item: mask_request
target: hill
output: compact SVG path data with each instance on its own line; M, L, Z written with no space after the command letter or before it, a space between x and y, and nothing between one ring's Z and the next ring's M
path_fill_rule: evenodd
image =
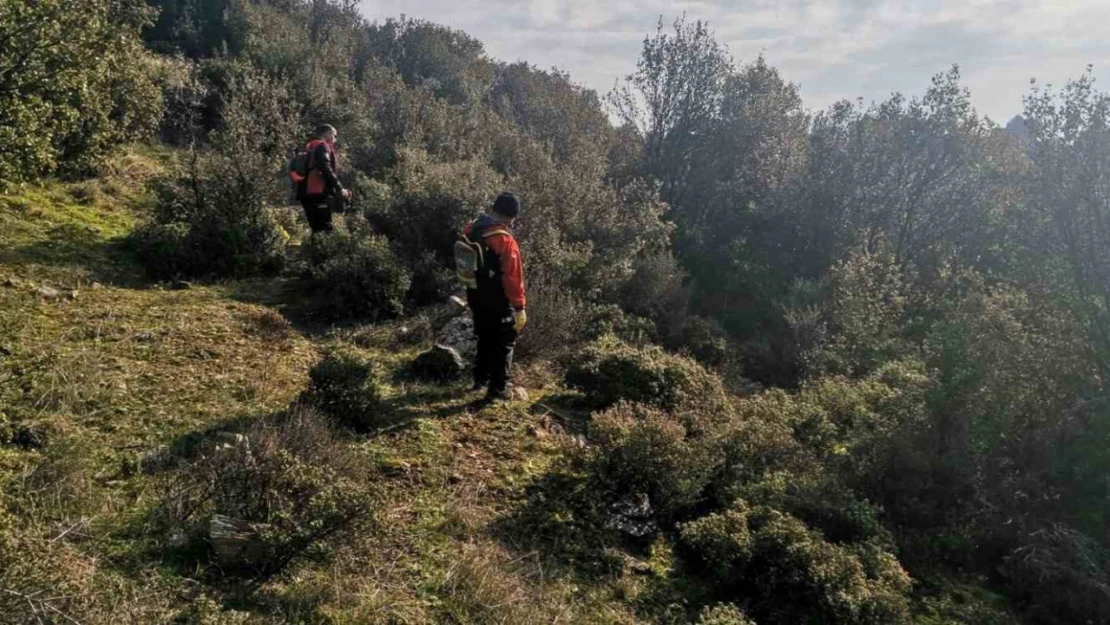
M712 624L1087 623L1110 620L1110 546L1105 478L1110 466L1106 373L1110 364L1109 99L1086 73L1059 90L1032 90L1021 118L1030 136L1020 139L976 113L956 67L932 78L922 95L804 110L797 86L763 59L735 60L705 24L680 18L647 35L636 71L605 97L580 87L565 73L491 59L467 33L408 18L369 24L347 0L56 0L0 4L0 79L0 618L17 622L688 623ZM525 265L529 321L516 346L515 379L530 395L498 406L478 403L459 380L467 367L429 348L446 333L466 337L465 316L446 302L461 290L452 271L456 233L507 189L524 201L514 231ZM310 234L284 174L291 157L322 122L339 128L338 179L353 194L330 232Z

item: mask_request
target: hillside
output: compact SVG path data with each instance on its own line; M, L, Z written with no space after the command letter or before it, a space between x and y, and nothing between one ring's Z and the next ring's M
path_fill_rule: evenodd
M236 614L274 622L532 622L533 617L562 622L631 622L630 609L614 601L613 589L576 588L567 576L543 571L535 555L514 550L512 534L490 529L520 501L527 485L550 461L557 439L567 436L543 404L547 392L534 386L532 400L498 408L479 408L461 383L443 388L400 379L388 385L384 399L395 422L381 434L346 436L341 443L365 460L368 471L362 478L376 487L375 531L343 544L330 559L302 563L248 597L220 581L218 571L165 556L166 540L150 520L163 502L164 477L142 470L144 457L242 431L287 407L308 384L308 370L320 353L341 346L365 355L390 372L402 371L427 340L397 348L397 325L300 329L281 315L280 285L235 282L180 288L134 281L135 268L120 244L150 200L136 188L116 188L90 199L86 193L100 181L52 186L0 198L3 228L2 324L4 413L19 417L3 454L4 501L15 510L4 526L17 546L5 577L4 622L64 621L95 622L238 622Z
M634 72L607 94L593 93L562 72L489 58L481 42L442 25L404 18L369 23L349 0L0 0L0 84L0 619L16 622L591 623L821 625L1082 625L1110 621L1110 392L1110 99L1086 72L1060 89L1032 87L1018 138L976 112L956 66L923 82L922 94L806 110L798 87L763 59L736 60L705 24L680 17L648 34ZM506 191L523 270L507 255L514 308L526 306L528 322L516 343L514 400L490 405L468 391L466 364L432 345L467 335L454 268L456 235ZM296 205L286 170L310 139L339 173L324 186L343 206Z

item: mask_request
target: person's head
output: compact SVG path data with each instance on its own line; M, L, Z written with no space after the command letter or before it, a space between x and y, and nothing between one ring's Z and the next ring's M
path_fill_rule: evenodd
M337 138L337 131L335 127L329 124L322 124L317 126L314 132L314 137L329 143L334 143Z
M504 192L497 197L492 206L491 211L491 215L500 221L511 224L519 214L520 210L520 203L516 196L508 192Z

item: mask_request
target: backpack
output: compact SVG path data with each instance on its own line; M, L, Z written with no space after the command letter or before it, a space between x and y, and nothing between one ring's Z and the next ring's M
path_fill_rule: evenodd
M456 269L456 274L460 282L468 289L477 289L477 283L478 271L486 267L485 250L481 240L497 235L508 235L507 231L502 228L490 228L481 234L479 241L472 241L464 231L454 245L454 253Z
M292 194L297 201L302 200L306 192L308 177L312 168L311 163L311 156L308 151L306 146L298 150L289 162L288 167L288 174L291 182Z

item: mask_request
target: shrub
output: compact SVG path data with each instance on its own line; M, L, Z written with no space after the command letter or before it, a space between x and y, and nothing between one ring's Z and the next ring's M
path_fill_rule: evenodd
M718 605L706 608L700 614L696 625L755 625L755 623L746 617L742 611L734 605L730 604L718 604Z
M908 594L910 581L893 556L872 545L843 546L826 542L820 534L792 516L764 507L750 507L740 499L732 509L680 526L681 541L689 556L704 566L710 583L721 596L750 596L752 611L760 623L819 622L833 624L884 624L908 622Z
M352 233L336 231L314 236L305 247L306 263L303 274L306 288L316 299L316 304L322 313L333 318L352 318L375 321L397 317L403 310L403 301L410 284L410 275L398 260L386 239L357 227Z
M657 347L633 347L613 337L605 337L584 349L569 361L565 380L569 387L583 391L596 408L607 408L622 400L652 405L668 411L683 411L705 415L712 420L720 420L731 412L729 401L720 379L708 372L699 364L687 358L670 354Z
M515 354L523 361L545 358L556 358L565 354L586 340L586 327L589 315L589 308L572 289L547 278L541 274L533 278L531 273L528 278L528 324L518 338Z
M627 313L615 304L596 305L591 312L589 322L586 328L586 337L590 340L596 340L607 335L612 335L632 345L645 345L657 339L657 331L654 323L649 319Z
M1024 603L1036 623L1062 623L1073 624L1110 622L1110 554L1094 539L1070 528L1055 526L1032 534L1005 559L1002 571L1017 597Z
M327 355L309 371L310 380L306 395L307 400L342 425L356 431L368 431L382 424L385 415L378 373L370 362L353 352L341 351Z
M220 129L212 134L211 149L191 148L183 171L158 179L153 185L157 200L152 222L137 231L134 238L138 254L149 274L155 278L233 276L275 272L281 268L289 235L274 218L271 208L285 204L288 185L273 174L285 165L285 147L292 143L296 132L297 114L283 83L263 77L258 72L239 62L219 61L213 68L224 73ZM183 131L197 137L200 116L186 105Z
M704 499L706 488L716 468L717 460L704 440L690 434L679 418L652 407L621 403L607 411L594 415L588 432L594 445L588 452L587 468L600 493L612 503L628 496L644 494L659 521L669 522L681 517Z
M338 533L354 533L368 527L372 510L372 494L362 482L364 470L355 456L345 450L322 416L306 406L297 406L281 418L257 424L245 433L210 447L203 455L166 478L162 508L171 525L196 538L207 532L216 559L224 569L263 580L283 570L291 562ZM224 536L214 532L221 519L235 528L239 535Z

